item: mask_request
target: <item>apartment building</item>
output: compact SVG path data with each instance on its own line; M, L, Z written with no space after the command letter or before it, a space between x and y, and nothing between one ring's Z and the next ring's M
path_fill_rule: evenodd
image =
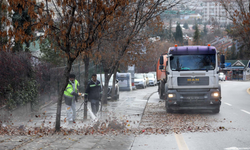
M188 8L197 12L200 13L203 11L203 1L192 0L187 2L188 6Z
M222 6L219 1L217 2L214 0L203 0L203 22L216 22L220 24L221 25L226 25L231 23L231 20L227 19L228 14L224 8Z

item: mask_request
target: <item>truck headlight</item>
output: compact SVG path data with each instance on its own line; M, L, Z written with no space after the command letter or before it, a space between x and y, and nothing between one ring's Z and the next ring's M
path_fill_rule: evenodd
M217 92L215 92L210 95L213 97L219 97L219 93Z
M175 97L175 94L171 94L173 93L169 94L168 93L168 98L172 98Z

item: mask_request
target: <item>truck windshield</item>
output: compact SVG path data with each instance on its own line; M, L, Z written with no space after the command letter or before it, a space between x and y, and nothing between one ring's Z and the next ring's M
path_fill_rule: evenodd
M170 67L172 71L182 71L199 70L214 70L215 68L215 55L213 54L207 54L205 55L174 55L170 57Z

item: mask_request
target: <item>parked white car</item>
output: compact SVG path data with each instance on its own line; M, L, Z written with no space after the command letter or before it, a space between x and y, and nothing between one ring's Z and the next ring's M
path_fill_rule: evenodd
M135 74L134 77L134 83L136 87L140 87L145 88L147 87L146 78L145 74Z
M221 81L225 81L226 79L226 77L224 73L222 72L220 72L219 75L219 80Z
M149 85L155 86L156 84L157 86L157 81L155 75L151 73L148 73L147 76L149 81Z
M148 72L148 74L154 74L154 75L156 79L156 72Z

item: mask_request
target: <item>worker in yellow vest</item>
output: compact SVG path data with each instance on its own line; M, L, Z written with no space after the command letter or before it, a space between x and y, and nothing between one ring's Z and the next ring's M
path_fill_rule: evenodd
M72 122L74 122L75 124L76 114L76 105L78 94L79 82L75 79L75 75L74 74L70 74L69 77L69 82L64 92L64 96L66 107L67 119L69 123Z

